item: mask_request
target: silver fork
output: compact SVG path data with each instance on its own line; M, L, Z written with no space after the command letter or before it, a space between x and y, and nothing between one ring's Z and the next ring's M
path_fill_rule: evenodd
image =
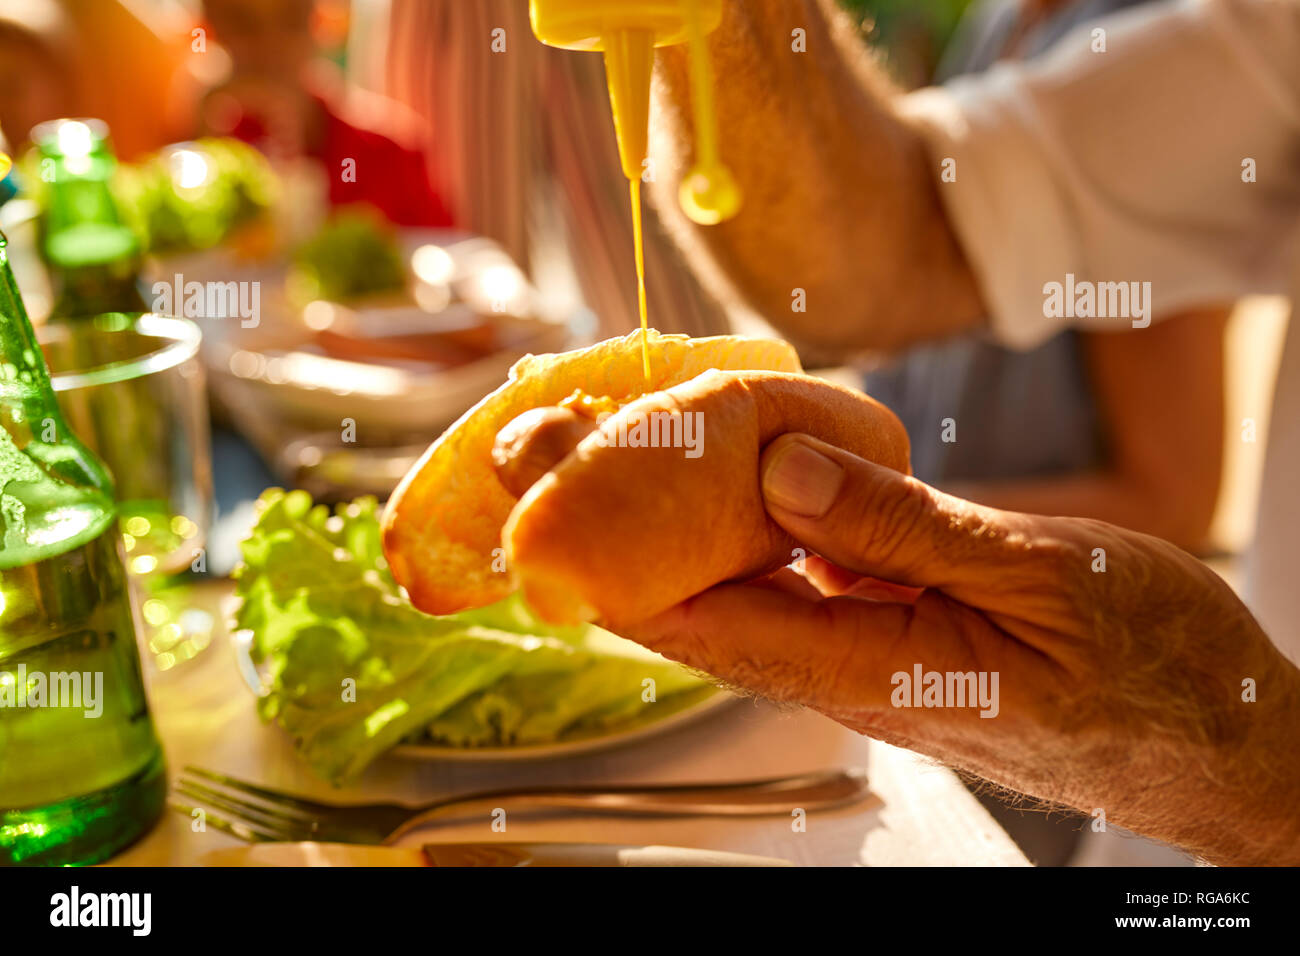
M188 765L174 786L174 792L231 815L233 820L203 809L205 822L248 842L275 841L310 841L384 845L437 818L478 806L508 806L512 813L527 809L558 808L604 813L663 816L710 815L724 816L789 815L796 807L808 811L836 808L876 798L868 789L865 774L855 770L824 771L795 776L739 782L603 787L539 787L483 791L442 799L417 807L391 803L341 805L300 798L208 770ZM171 808L191 816L199 808L172 800Z

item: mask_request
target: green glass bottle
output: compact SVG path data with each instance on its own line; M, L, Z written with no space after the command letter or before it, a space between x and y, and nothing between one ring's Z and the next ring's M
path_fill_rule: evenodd
M0 235L0 864L86 865L104 860L145 832L162 812L166 788L162 753L146 702L110 478L101 462L67 429L6 256L4 235Z
M51 313L52 317L81 317L113 312L138 313L150 311L138 287L141 253L138 238L122 220L109 188L116 161L110 146L107 127L102 121L61 119L43 123L32 130L32 138L39 150L41 179L46 183L47 200L43 226L43 251L57 293Z

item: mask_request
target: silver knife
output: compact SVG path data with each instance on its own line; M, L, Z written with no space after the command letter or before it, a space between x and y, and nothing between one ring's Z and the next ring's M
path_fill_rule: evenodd
M544 866L548 867L793 866L789 860L729 852L678 847L579 843L517 842L469 843L432 843L419 847L386 847L349 844L301 842L265 842L206 854L201 862L211 866L255 866L278 867L332 866L399 867L403 866L478 867Z

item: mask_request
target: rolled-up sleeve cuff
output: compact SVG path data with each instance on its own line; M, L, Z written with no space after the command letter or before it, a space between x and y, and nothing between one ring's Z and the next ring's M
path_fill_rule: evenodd
M957 79L943 88L927 88L902 97L900 111L927 142L942 203L976 277L988 311L991 331L1003 345L1024 350L1042 343L1069 323L1065 318L1045 316L1043 286L1050 281L1063 282L1067 272L1078 271L1080 248L1068 225L1073 221L1063 192L1054 184L1042 137L1035 137L1031 103L1014 89L1006 72L996 69L982 77L977 89Z

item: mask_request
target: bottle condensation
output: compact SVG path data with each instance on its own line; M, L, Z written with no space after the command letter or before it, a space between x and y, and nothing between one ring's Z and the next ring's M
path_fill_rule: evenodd
M46 191L42 249L57 295L51 313L53 317L78 318L116 312L132 314L150 311L138 287L142 249L134 232L123 221L109 186L116 163L106 125L100 120L61 119L38 125L31 133L39 152L40 176Z
M166 788L163 758L145 697L110 478L102 464L65 426L46 367L7 260L5 237L0 236L0 864L88 864L102 861L146 832L162 811Z

